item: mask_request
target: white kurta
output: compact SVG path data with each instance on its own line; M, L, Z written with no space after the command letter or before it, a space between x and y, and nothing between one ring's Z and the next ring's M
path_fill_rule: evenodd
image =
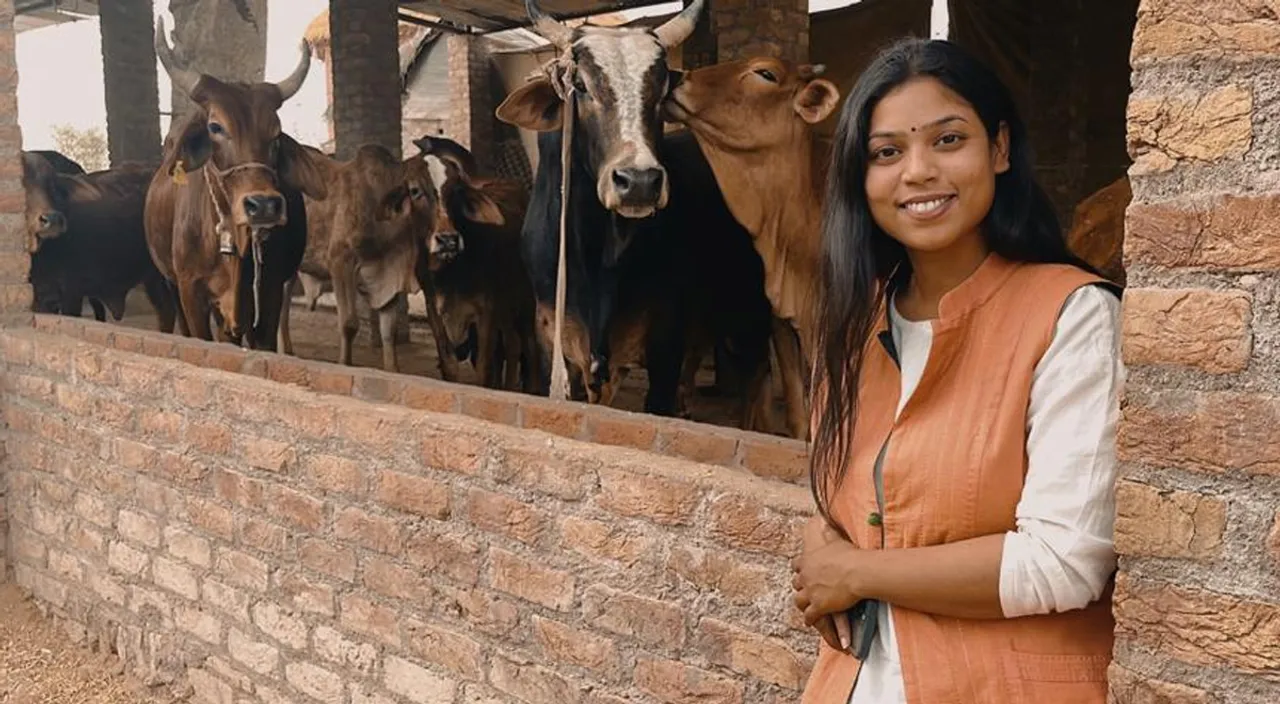
M1120 301L1111 293L1092 285L1073 292L1063 307L1051 345L1035 368L1027 418L1028 468L1024 488L1016 510L1016 530L1005 535L999 585L1002 610L1006 618L1082 608L1099 597L1117 561L1113 547L1114 487L1116 476L1116 433L1119 416L1119 398L1126 375L1120 352ZM890 604L882 604L878 612L878 633L860 673L850 704L907 704ZM933 338L930 321L907 321L896 311L896 303L890 306L891 329L901 362L902 388L898 409L899 414L922 376Z

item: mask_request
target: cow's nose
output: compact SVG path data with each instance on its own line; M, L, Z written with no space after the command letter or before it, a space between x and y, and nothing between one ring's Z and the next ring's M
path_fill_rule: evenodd
M284 198L278 195L253 194L244 197L243 202L244 211L250 222L255 223L275 223L279 218L284 206Z
M460 235L455 232L445 232L443 233L437 233L435 237L436 241L436 249L437 253L459 253L462 248L462 241Z
M661 168L620 168L613 171L612 180L620 198L625 202L646 201L653 201L658 198L664 179L664 174Z
M39 222L42 227L51 229L65 227L65 216L60 212L55 211L40 215Z

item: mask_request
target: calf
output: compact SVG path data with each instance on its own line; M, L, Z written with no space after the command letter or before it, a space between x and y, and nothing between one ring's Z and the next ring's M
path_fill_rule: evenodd
M762 56L693 70L683 74L663 102L663 115L688 126L703 149L733 215L751 234L764 266L765 288L776 318L774 340L788 405L788 425L793 436L804 438L808 431L804 372L812 362L818 314L822 203L829 144L819 140L812 127L830 115L839 102L839 91L832 82L821 78L822 66L802 65Z
M298 65L290 76L278 83L231 83L180 66L166 40L163 20L158 18L155 39L156 55L175 86L196 104L185 120L175 122L166 139L163 156L147 193L145 222L148 245L157 269L178 289L182 333L212 340L210 313L220 318L219 338L240 342L243 337L250 348L275 350L286 284L294 277L306 245L306 217L303 194L322 200L327 192L314 159L281 130L277 109L300 89L311 64L310 46L304 41Z
M341 332L339 364L352 364L352 345L360 326L356 298L361 295L378 315L385 370L398 371L394 340L395 304L398 294L417 292L415 265L418 255L417 232L430 227L429 219L414 208L414 198L422 198L421 189L412 189L407 182L406 164L396 159L385 147L364 144L350 161L337 161L310 147L302 147L321 168L328 196L322 201L306 199L308 229L306 252L298 270L305 275L333 284Z
M534 393L540 376L540 357L534 325L534 295L520 251L520 228L528 209L529 193L517 181L480 177L472 154L454 140L427 136L414 141L431 172L426 181L436 186L432 197L437 205L434 226L419 257L417 274L433 319L433 334L444 339L440 348L443 376L445 359L463 357L454 353L460 346L471 345L465 356L472 357L478 377L485 386Z
M143 205L152 170L144 165L128 165L105 171L73 175L55 173L53 164L41 155L23 153L23 183L27 198L27 247L32 257L29 279L33 287L35 311L79 317L86 297L90 299L97 320L105 320L107 308L117 322L124 316L127 293L141 283L157 314L160 327L171 326L177 311L169 289L150 259L143 230Z

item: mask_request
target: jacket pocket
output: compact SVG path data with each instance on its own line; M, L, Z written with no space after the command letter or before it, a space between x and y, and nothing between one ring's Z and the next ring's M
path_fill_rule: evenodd
M1041 704L1105 704L1107 699L1107 672L1112 658L1110 654L1098 655L1070 654L1042 654L1008 651L1003 656L1005 678L1011 701Z

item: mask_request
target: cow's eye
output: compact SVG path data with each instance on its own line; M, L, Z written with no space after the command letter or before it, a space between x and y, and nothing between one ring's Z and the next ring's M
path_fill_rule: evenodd
M208 130L210 134L215 135L220 135L226 133L223 127L220 123L214 122L208 122Z
M410 196L416 200L423 197L424 193L421 189L415 186L410 189Z
M777 79L775 75L770 71L766 69L756 69L755 73L763 78L768 81L773 83L777 83Z

